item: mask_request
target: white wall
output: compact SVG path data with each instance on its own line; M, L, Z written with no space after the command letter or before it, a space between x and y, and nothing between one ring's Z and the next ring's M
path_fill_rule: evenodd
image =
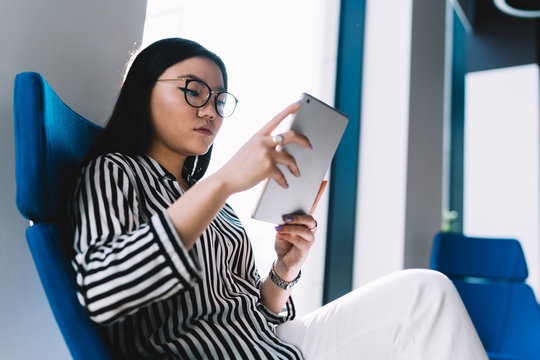
M92 121L101 124L105 122L122 79L121 74L130 52L141 42L147 1L114 0L74 1L0 0L0 49L2 56L0 71L0 161L2 168L0 175L0 198L3 202L0 208L0 343L0 359L66 359L70 357L50 310L29 253L24 233L28 223L19 213L15 205L13 118L12 106L14 77L18 72L35 71L42 73L63 100L75 110Z

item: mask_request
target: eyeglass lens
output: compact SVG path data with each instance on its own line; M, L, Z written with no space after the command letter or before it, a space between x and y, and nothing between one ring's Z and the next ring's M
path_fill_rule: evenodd
M211 91L207 84L197 80L191 80L187 82L185 90L186 101L191 105L195 107L202 107L207 103L211 95ZM216 96L215 103L216 110L220 116L225 117L232 115L236 106L236 99L232 94L225 92L221 92Z

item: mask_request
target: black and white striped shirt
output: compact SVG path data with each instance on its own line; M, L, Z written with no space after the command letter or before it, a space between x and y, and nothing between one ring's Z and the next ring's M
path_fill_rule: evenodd
M291 298L287 302L285 315L275 314L261 303L259 288L261 280L255 265L252 249L244 229L231 207L225 204L190 251L186 250L164 210L184 193L174 176L148 155L132 157L116 153L99 157L84 168L75 193L71 212L74 229L74 266L80 301L93 321L101 325L108 335L111 347L123 358L190 359L302 359L302 354L297 348L280 340L273 332L275 325L294 318L294 308Z

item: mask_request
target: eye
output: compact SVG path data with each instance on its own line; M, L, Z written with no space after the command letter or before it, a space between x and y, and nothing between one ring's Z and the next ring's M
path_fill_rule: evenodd
M225 107L226 103L226 102L227 101L223 100L218 99L216 103L217 106L221 108Z
M192 97L196 97L200 96L200 91L192 89L179 87L180 90L184 91L187 95Z

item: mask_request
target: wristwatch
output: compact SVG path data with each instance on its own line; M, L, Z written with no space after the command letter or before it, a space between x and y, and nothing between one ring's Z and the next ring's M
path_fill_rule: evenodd
M275 271L274 272L274 268L275 260L271 267L270 271L269 276L273 283L277 285L279 287L285 290L287 290L293 287L299 280L301 276L301 270L299 273L297 277L293 280L289 282L286 281L279 277Z

